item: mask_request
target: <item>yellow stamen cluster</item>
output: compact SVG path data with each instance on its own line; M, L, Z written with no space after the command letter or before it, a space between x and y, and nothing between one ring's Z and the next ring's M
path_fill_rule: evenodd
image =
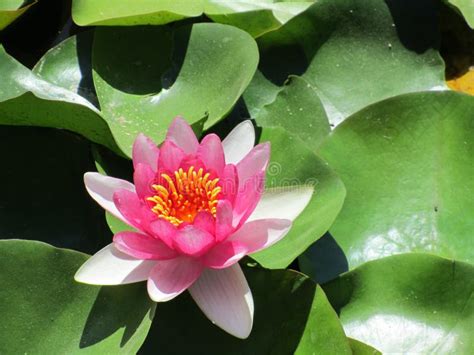
M160 217L165 219L177 226L184 222L192 222L199 211L208 211L215 217L217 209L218 196L221 191L221 187L217 186L220 178L210 179L210 173L205 173L202 168L196 171L192 165L186 172L181 168L170 175L164 173L160 175L165 180L164 184L151 185L157 194L146 199L155 204L151 210Z

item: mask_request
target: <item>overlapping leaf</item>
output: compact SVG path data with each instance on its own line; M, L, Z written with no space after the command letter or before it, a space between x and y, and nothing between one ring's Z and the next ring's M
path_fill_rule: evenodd
M320 0L278 30L261 37L258 42L262 53L262 60L259 67L266 78L280 85L285 81L289 74L302 75L318 92L328 114L330 122L336 125L351 114L370 104L402 93L445 88L443 62L438 53L437 48L439 40L437 18L437 2L433 0L425 0L413 2L405 1L363 0Z
M122 149L129 154L136 135L141 132L146 134L158 142L163 141L166 130L173 118L179 115L183 117L189 122L198 126L210 127L228 113L252 78L258 62L258 54L256 44L248 34L231 26L215 24L198 24L180 29L173 33L163 27L151 28L140 27L116 29L102 28L97 31L94 43L94 80L102 110ZM184 60L180 67L175 61L180 59ZM157 43L153 47L148 43ZM172 49L174 44L174 59Z
M472 325L474 321L474 266L460 262L422 254L404 254L370 262L323 286L328 298L340 315L346 334L351 337L373 346L383 353L425 353L448 354L471 354L474 350L474 344L472 336Z
M79 133L94 142L100 143L114 150L119 151L108 126L98 110L86 99L74 92L49 82L37 76L6 53L4 49L0 46L0 76L2 80L0 84L0 124L13 125L24 125L63 128Z
M148 298L144 284L139 284L116 287L103 287L83 285L74 281L74 274L87 258L85 254L63 249L57 249L41 242L13 240L1 240L0 245L0 281L2 285L0 289L0 311L2 318L0 325L0 352L6 354L29 353L89 353L102 354L106 353L123 354L136 353L146 336L154 313L154 306Z
M18 18L24 13L33 5L37 2L36 1L12 0L3 0L0 4L0 31L7 27L10 24Z
M162 0L158 1L138 0L132 2L125 0L115 1L113 7L105 0L74 0L72 11L73 17L76 23L82 26L89 25L116 25L120 26L145 25L160 25L186 18L206 15L214 21L235 26L248 32L255 37L276 29L296 15L302 12L312 4L315 0L304 0L300 1L284 0L277 1L273 0L239 0L235 1L219 0Z
M338 176L332 171L325 161L319 158L299 139L289 134L281 128L263 128L260 142L270 141L272 147L271 154L271 162L267 171L266 182L266 188L293 188L304 187L308 185L314 186L314 193L308 205L299 217L295 220L289 233L278 244L251 256L264 266L270 268L285 268L317 239L327 231L341 209L345 196L345 188Z
M344 250L350 266L354 267L366 261L394 254L410 252L427 252L463 261L474 262L472 235L474 228L474 207L472 203L474 188L473 139L474 127L473 123L474 97L453 92L427 92L409 94L390 99L368 107L354 115L336 129L322 146L320 152L340 176L347 189L347 197L343 208L331 229L331 233Z
M324 353L351 354L349 343L343 332L336 314L330 305L322 289L305 276L292 271L282 270L267 270L256 268L243 268L255 301L255 314L253 330L248 339L242 340L232 337L209 322L187 294L182 295L174 301L158 305L156 318L140 354L155 354L158 348L163 354L180 354L195 353L202 354L280 354L308 354L309 352Z
M286 84L276 93L274 87L270 88L267 87L263 88L259 84L266 82L259 80L261 73L256 77L244 96L254 114L251 117L255 119L258 126L267 127L281 127L302 140L313 152L330 131L329 123L323 106L314 88L305 80L296 76L291 76ZM267 104L265 101L270 99L275 94L276 94L273 101ZM262 93L268 96L262 98Z

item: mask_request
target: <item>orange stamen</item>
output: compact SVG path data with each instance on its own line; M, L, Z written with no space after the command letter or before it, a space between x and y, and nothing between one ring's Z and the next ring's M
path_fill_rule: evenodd
M160 217L177 226L184 222L192 222L197 214L202 211L210 212L214 217L216 216L218 199L222 187L217 186L220 178L210 179L210 175L201 168L196 172L192 165L186 172L181 168L170 175L164 173L160 175L163 179L163 184L151 185L157 194L146 199L155 205L150 209Z

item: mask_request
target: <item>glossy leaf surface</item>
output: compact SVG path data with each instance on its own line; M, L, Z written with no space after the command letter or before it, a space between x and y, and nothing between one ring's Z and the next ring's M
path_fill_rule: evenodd
M281 28L260 38L258 43L262 53L262 60L259 67L266 78L280 85L285 81L289 74L302 75L317 91L324 105L331 123L336 125L353 113L372 103L400 94L425 90L442 90L446 88L444 81L444 65L437 49L439 39L437 19L437 1L433 0L412 1L384 0L322 0L317 2L304 12L294 18Z
M354 115L335 130L321 147L320 153L340 176L347 189L347 197L343 208L330 232L344 251L351 268L366 261L394 254L410 252L426 252L473 263L472 232L474 228L474 208L472 197L474 191L473 130L474 97L453 92L429 92L404 95L370 106Z
M404 254L390 257L368 263L323 286L329 299L340 315L346 334L351 337L375 347L383 353L409 353L468 354L473 352L472 325L474 321L474 266L464 263L424 254Z
M308 8L315 0L298 1L286 0L279 1L271 0L239 0L235 1L209 0L162 0L158 1L138 0L131 2L124 0L115 1L113 7L105 0L74 0L72 12L75 22L82 26L89 25L117 25L121 26L148 25L160 25L187 18L205 15L217 22L231 25L243 29L255 37L276 29L293 17Z

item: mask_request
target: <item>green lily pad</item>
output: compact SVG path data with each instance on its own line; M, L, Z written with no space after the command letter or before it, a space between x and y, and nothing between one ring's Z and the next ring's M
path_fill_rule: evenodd
M113 7L105 0L73 0L72 15L75 22L81 26L94 25L134 26L139 25L160 25L187 18L205 15L216 22L227 24L243 29L256 37L280 27L294 16L302 12L312 4L314 0L295 1L291 0L252 0L223 1L209 0L163 0L157 1L137 0L131 3L126 0L115 1Z
M69 250L55 248L41 242L13 240L1 240L0 245L0 281L2 285L0 289L0 310L2 317L0 324L0 352L5 354L46 353L70 354L74 353L111 354L125 354L136 353L147 335L154 312L154 304L149 300L144 283L115 287L102 287L85 285L75 282L73 277L78 268L87 260L87 255Z
M424 254L404 254L385 258L367 263L331 282L323 286L329 300L339 313L346 335L375 347L383 353L425 353L448 354L471 354L474 350L474 342L472 336L472 325L474 321L474 266L464 263Z
M437 50L439 39L437 16L438 1L433 0L407 1L385 0L321 0L277 30L260 37L258 41L262 58L259 68L266 78L280 85L285 81L289 74L302 75L317 91L332 124L336 125L350 115L368 105L381 100L404 93L431 90L446 90L444 79L444 64Z
M258 268L243 268L254 298L255 308L254 327L248 339L242 340L232 337L212 324L201 312L187 292L172 301L158 305L157 314L148 337L139 353L144 354L155 354L158 348L164 354L235 354L301 354L316 353L351 354L351 349L337 317L321 288L304 275L289 270L266 270Z
M268 105L275 101L276 97L282 89L280 86L274 84L270 81L264 77L260 70L257 69L251 81L246 89L243 94L243 98L245 103L246 108L249 114L247 118L252 117L256 117L262 108L266 105Z
M92 254L111 242L111 236L103 217L103 211L88 195L83 184L83 173L95 169L90 152L90 143L83 139L68 132L44 128L0 126L0 146L3 168L0 177L0 239L22 238L42 241L60 247L69 248Z
M6 125L35 126L61 128L76 132L93 141L104 145L115 151L120 153L108 126L98 110L88 101L81 96L60 86L54 84L39 77L6 53L5 49L0 45L0 75L2 79L0 83L0 124Z
M97 30L94 41L93 58L94 80L102 111L123 151L129 154L136 135L141 132L146 134L158 142L163 140L167 128L174 117L180 115L192 124L209 127L221 119L229 112L252 78L258 62L258 51L254 40L246 33L231 26L203 23L181 28L173 32L163 27L101 28ZM179 67L179 59L184 60Z
M353 355L381 355L382 353L370 346L355 339L349 338L349 341Z
M345 196L345 189L341 180L331 169L326 162L316 156L300 139L289 134L283 128L263 128L259 142L269 141L271 145L271 161L267 171L266 182L266 188L281 187L302 187L310 185L314 186L314 193L307 207L294 222L290 232L280 241L271 247L251 256L266 268L285 268L314 242L326 232L334 221L342 206Z
M0 4L0 31L7 27L7 26L13 22L28 10L32 6L38 1L30 2L26 1L26 6L24 0L3 0Z
M264 127L282 127L292 134L304 141L311 150L315 150L330 131L329 123L323 106L314 88L305 80L299 77L294 76L290 76L289 80L284 87L282 87L272 103L263 106L254 117L258 125Z
M68 38L51 49L40 59L33 69L33 73L45 80L55 85L78 94L97 106L97 100L93 84L92 73L92 49L93 31L86 31Z
M473 140L474 126L472 122L474 107L474 97L449 91L417 93L399 96L370 106L352 116L334 130L327 140L321 147L320 154L340 176L347 189L347 197L343 208L330 231L344 251L350 266L354 267L366 261L391 255L409 252L425 252L474 263L474 250L472 246L472 232L474 228L474 208L472 201L474 187Z
M464 17L469 26L474 29L474 2L470 0L447 0L448 4L449 3L458 9Z

